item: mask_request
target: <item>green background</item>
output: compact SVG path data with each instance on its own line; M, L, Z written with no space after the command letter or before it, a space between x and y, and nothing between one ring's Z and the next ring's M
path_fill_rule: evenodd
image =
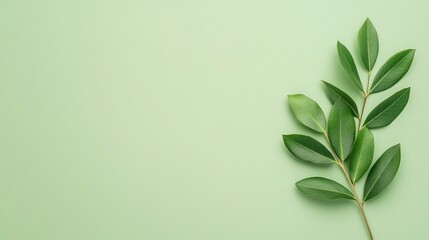
M295 123L286 105L286 94L303 93L317 100L326 113L331 108L319 80L326 80L358 96L357 92L342 70L336 54L336 41L341 40L357 56L357 31L367 16L371 18L380 35L380 51L375 70L394 53L407 48L417 48L414 64L406 77L393 88L369 99L368 109L397 90L407 86L412 88L409 104L397 120L387 128L375 131L377 158L386 148L401 142L403 161L397 176L386 192L366 204L368 217L376 239L428 239L427 217L429 213L427 179L428 94L429 18L427 1L366 1L190 0L186 1L162 0L69 0L0 0L0 240L141 240L202 240L365 239L367 235L356 205L345 201L323 202L304 197L293 187L296 181L309 176L331 177L345 183L339 169L314 167L294 159L283 147L281 135L288 133L312 133ZM359 61L358 65L363 77L363 68Z

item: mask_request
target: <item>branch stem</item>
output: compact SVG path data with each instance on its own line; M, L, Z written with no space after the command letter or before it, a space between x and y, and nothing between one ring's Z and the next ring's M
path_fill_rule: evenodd
M365 223L365 224L370 240L374 240L370 226L364 209L363 203L360 198L356 190L355 184L353 183L349 174L346 168L345 167L344 163L337 155L334 150L327 134L326 129L323 133L326 140L329 146L332 151L334 157L337 164L340 168L344 174L349 185L352 191L352 193L359 208L361 214Z
M367 86L366 91L364 93L363 103L360 115L359 114L358 125L357 131L360 131L362 126L362 121L364 113L367 100L369 95L370 95L369 90L370 83L371 71L368 72Z
M340 167L342 170L352 190L353 196L354 194L355 199L360 211L364 221L370 240L372 240L374 239L372 233L366 214L364 208L363 203L359 197L357 193L356 188L353 182L352 182L349 174L345 167L343 162L337 162Z

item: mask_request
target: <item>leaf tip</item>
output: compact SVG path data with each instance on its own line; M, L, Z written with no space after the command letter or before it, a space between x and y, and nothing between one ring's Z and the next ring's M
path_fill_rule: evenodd
M368 25L373 25L372 22L368 16L365 21L365 23L370 24Z
M295 185L299 190L301 190L301 186L303 181L305 180L303 179L298 181L295 183Z

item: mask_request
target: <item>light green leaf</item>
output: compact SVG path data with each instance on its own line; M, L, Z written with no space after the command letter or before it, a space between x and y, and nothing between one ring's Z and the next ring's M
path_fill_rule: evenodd
M351 179L354 184L357 181L366 173L370 166L372 162L374 153L374 137L371 131L366 128L360 129L360 131L353 146L353 148L349 157L349 170Z
M400 144L397 144L384 152L374 165L370 171L367 178L364 189L364 202L372 198L377 195L381 192L390 184L397 172L400 164L401 153L400 152Z
M342 160L346 159L350 152L355 138L355 132L356 124L349 108L342 99L338 99L334 105L330 113L328 121L328 135L332 146L338 157Z
M378 35L376 30L369 18L367 18L360 30L358 34L358 41L361 58L364 65L367 70L371 71L376 61L378 55L379 47Z
M350 78L355 84L362 92L364 91L360 79L355 63L351 54L347 48L341 43L338 40L337 45L337 50L340 60L341 63L344 69Z
M289 135L283 135L284 143L288 149L293 155L299 159L311 162L317 164L330 164L335 163L334 157L330 151L322 144L316 140L308 136L296 134Z
M397 92L382 102L371 111L364 122L364 126L370 129L383 127L388 125L396 119L403 110L407 104L409 97L410 92L410 88L406 88Z
M293 95L289 95L288 100L290 108L293 114L298 121L309 128L321 133L325 131L326 127L326 121L324 113L320 107L315 101L308 97L302 94L297 94Z
M373 93L380 92L389 88L396 84L408 71L412 63L415 53L415 49L407 49L396 54L389 59L387 61L379 70L374 78L371 88L370 92Z
M355 199L352 193L346 188L340 184L332 180L326 178L318 177L310 177L296 182L296 186L300 191L309 196L325 200L340 199Z
M343 99L344 101L350 108L354 117L358 117L359 115L357 106L353 99L347 94L343 91L335 86L327 82L323 81L321 81L325 84L327 91L327 95L331 103L334 104L338 99L339 98Z

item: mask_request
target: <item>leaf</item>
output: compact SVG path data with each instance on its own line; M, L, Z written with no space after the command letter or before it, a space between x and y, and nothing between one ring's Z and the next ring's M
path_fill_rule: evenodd
M353 143L355 139L355 131L356 125L353 117L349 108L342 99L338 99L334 105L330 113L328 121L328 134L330 142L334 150L339 158L343 161L349 154Z
M296 182L296 186L300 191L309 196L325 200L338 199L344 198L345 199L355 199L352 193L346 188L340 184L332 180L326 178L318 177L310 177Z
M372 162L374 153L374 137L371 131L367 128L363 128L359 133L353 146L353 148L349 157L349 167L350 177L353 183L357 181L366 173L370 166Z
M344 69L350 78L355 84L362 92L364 91L360 79L355 63L352 56L349 51L343 44L338 41L337 44L337 50L340 60L341 63Z
M374 165L370 171L367 178L364 189L364 202L372 198L377 195L381 192L390 184L397 172L400 164L401 153L400 152L400 144L397 144L384 152Z
M334 157L330 151L322 144L316 140L308 136L296 134L289 135L283 135L284 143L288 149L293 155L299 159L311 162L317 164L330 164L335 163Z
M318 132L324 132L326 128L326 121L324 113L320 107L315 101L308 97L302 94L297 94L293 95L288 95L288 100L290 108L293 114L298 121L304 125Z
M350 108L354 117L358 117L359 115L357 106L353 99L347 94L343 91L335 86L327 82L323 81L322 81L325 85L327 89L327 94L330 101L333 104L340 98L344 100L344 101Z
M370 129L384 127L388 125L396 119L403 110L407 104L409 97L410 92L410 88L406 88L397 92L382 102L371 111L368 115L363 125Z
M374 78L371 88L370 92L375 93L380 92L389 88L396 84L408 71L412 63L415 53L415 49L407 49L399 52L387 60L387 61L379 70Z
M379 44L377 31L372 23L368 17L360 29L358 36L358 41L361 58L364 65L367 70L371 71L377 59L379 48Z

